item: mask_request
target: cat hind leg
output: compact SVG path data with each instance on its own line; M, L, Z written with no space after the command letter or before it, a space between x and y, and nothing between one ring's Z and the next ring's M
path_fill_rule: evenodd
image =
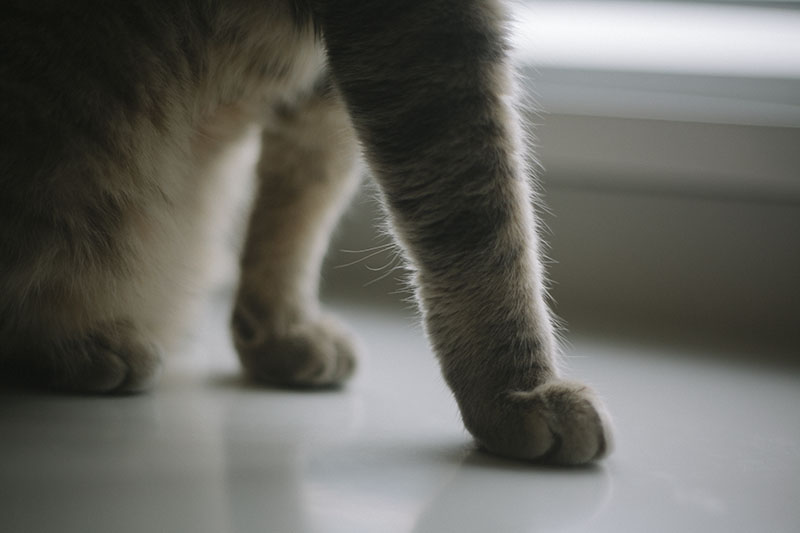
M333 226L358 182L356 143L351 125L335 89L321 81L309 94L273 107L262 135L262 153L258 168L258 190L241 260L241 275L231 323L235 347L246 373L257 381L274 385L302 387L321 387L341 384L352 374L356 363L357 343L344 326L321 310L317 298L319 270Z

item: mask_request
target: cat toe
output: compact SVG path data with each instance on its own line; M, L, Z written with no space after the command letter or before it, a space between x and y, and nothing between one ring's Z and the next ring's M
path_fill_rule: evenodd
M110 393L131 393L140 392L148 389L155 383L161 367L160 358L146 350L141 350L137 348L133 350L115 350L104 348L98 349L90 358L75 364L73 369L55 380L54 384L56 388L72 392L105 394Z
M265 384L295 387L327 387L340 385L353 375L356 367L358 349L355 340L344 327L334 320L326 317L318 320L293 324L279 333L261 333L257 325L248 322L240 315L235 314L233 319L234 341L242 364L248 375L257 381Z
M73 340L50 344L48 348L40 348L30 351L24 361L18 361L14 371L23 385L41 386L62 392L92 394L114 394L140 392L151 387L156 381L161 369L161 359L155 348L126 336L119 336L116 331L112 336L93 334L79 340Z
M610 420L602 403L588 387L582 384L564 381L550 381L529 391L511 393L494 422L479 424L473 432L479 444L489 452L508 457L552 464L569 465L585 464L604 458L612 449Z

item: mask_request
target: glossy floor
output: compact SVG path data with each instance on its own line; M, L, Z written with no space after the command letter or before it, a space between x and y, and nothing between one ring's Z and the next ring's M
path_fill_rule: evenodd
M404 315L367 308L341 306L340 311L361 334L369 355L354 382L343 391L307 393L258 389L241 382L226 336L222 310L209 324L190 354L172 359L157 390L146 395L113 398L61 397L5 390L0 399L0 532L344 532L667 531L671 532L796 531L800 530L800 374L795 367L762 367L665 347L627 344L575 336L569 358L570 375L589 381L604 395L615 418L617 447L611 459L587 469L549 469L500 460L473 450L419 328Z

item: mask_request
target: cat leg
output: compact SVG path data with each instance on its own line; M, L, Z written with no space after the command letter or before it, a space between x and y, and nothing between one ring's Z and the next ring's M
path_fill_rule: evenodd
M503 14L498 0L372 0L343 0L317 3L315 15L327 45L331 72L345 100L369 162L383 190L398 236L415 268L425 324L445 378L454 393L466 427L486 450L509 457L576 465L596 460L609 452L610 436L607 416L599 399L585 385L561 380L556 366L557 346L545 300L530 189L522 160L523 151L514 102L512 75L507 64Z
M6 267L0 279L0 291L4 296L0 310L0 378L3 382L80 393L119 393L140 391L147 388L155 381L161 366L160 352L135 318L132 294L139 293L142 287L131 280L122 231L113 223L100 217L85 219L80 211L68 208L51 210L58 223L51 225L39 218L39 224L33 224L35 203L28 217L20 217L27 227L14 220L9 224L16 234L0 232L11 249L20 251ZM88 237L100 235L108 236L102 242ZM92 201L87 194L84 201Z
M291 386L329 386L341 383L353 373L357 351L352 337L337 321L321 311L317 298L319 271L330 235L339 216L358 183L357 152L351 125L338 96L329 84L321 83L313 92L292 103L283 103L273 109L262 135L262 153L258 168L258 191L241 260L241 276L232 319L233 339L242 364L251 377L264 383Z
M83 174L71 171L80 164L69 160L55 170L49 183L64 186L47 191L42 179L24 179L36 172L22 167L9 190L14 192L0 201L0 240L4 253L0 263L0 379L6 382L73 392L92 393L132 392L147 388L154 382L160 368L160 353L151 342L155 340L142 329L137 304L148 291L137 273L151 272L146 261L150 258L144 248L135 247L132 227L140 226L138 212L110 199L91 194L92 177L114 176L114 163L104 171L86 167Z

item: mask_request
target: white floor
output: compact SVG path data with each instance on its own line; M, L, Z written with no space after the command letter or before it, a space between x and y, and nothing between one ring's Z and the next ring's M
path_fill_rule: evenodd
M0 399L0 531L7 533L62 532L407 532L603 531L608 532L800 532L800 373L797 366L757 366L675 349L574 337L569 360L572 376L589 381L604 395L615 418L617 447L612 457L596 467L584 469L550 469L496 459L474 451L419 328L402 314L346 305L339 310L361 334L369 355L355 381L343 391L307 393L257 389L242 382L225 335L225 317L207 326L193 354L171 360L159 388L147 395L115 398L61 397L5 390Z

